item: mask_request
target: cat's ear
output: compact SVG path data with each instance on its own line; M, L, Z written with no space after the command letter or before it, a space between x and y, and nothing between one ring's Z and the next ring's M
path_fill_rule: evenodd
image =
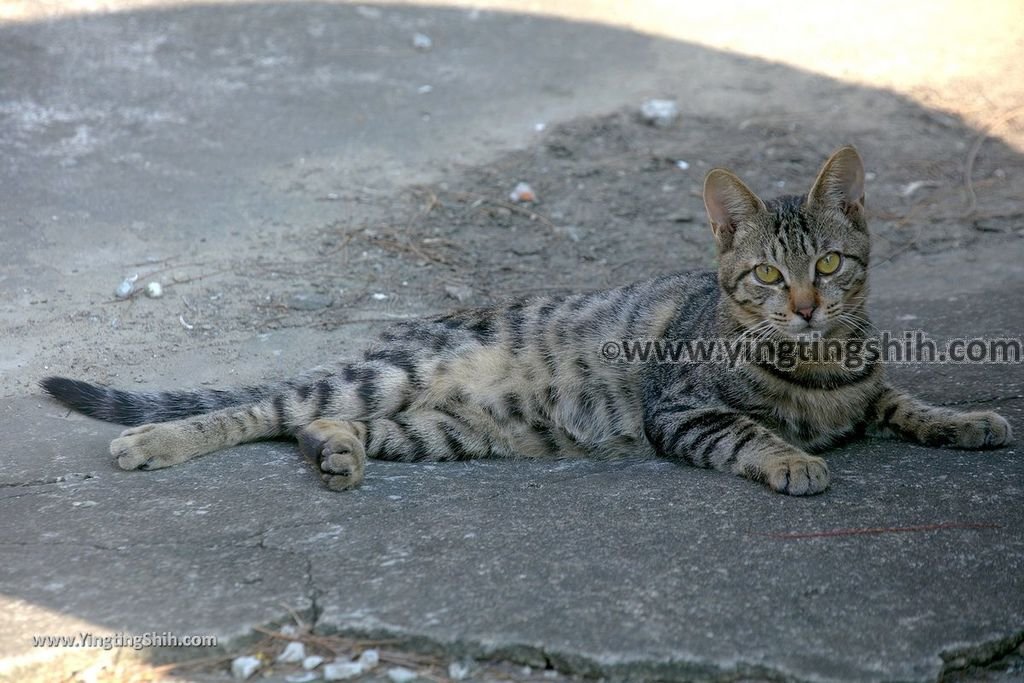
M764 202L753 193L737 176L726 170L717 168L711 170L705 178L703 194L704 201L714 235L720 251L727 251L731 248L734 235L739 224L767 210Z
M851 217L862 211L865 205L865 173L861 157L853 146L847 145L834 152L824 164L809 193L807 202L810 207L832 207Z

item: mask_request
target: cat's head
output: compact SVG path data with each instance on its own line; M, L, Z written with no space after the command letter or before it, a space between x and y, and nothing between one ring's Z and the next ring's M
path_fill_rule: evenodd
M807 196L785 196L764 203L735 174L723 169L711 169L704 182L704 199L718 249L720 282L730 314L746 330L757 328L753 336L779 336L797 339L813 333L829 336L854 333L863 322L870 243L864 208L864 170L860 156L851 145L838 149L824 164Z

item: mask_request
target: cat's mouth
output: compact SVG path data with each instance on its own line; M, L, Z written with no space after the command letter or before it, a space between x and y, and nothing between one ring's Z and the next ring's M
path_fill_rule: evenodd
M785 337L798 341L810 341L827 337L834 330L834 326L829 320L819 320L813 319L809 321L801 319L794 319L785 324L777 326L778 331Z

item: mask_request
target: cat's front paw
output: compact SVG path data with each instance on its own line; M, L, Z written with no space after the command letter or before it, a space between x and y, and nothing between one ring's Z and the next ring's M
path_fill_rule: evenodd
M183 441L179 430L164 424L148 424L124 430L120 436L111 442L110 451L116 460L118 467L125 470L143 469L148 470L164 468L185 461L191 455L187 443Z
M979 411L960 414L956 416L954 426L955 432L956 446L965 449L983 449L1003 447L1012 443L1012 430L1007 420L997 413L990 411Z
M826 462L821 458L801 453L780 456L769 461L764 467L765 481L776 492L799 496L816 494L825 490L830 482L830 474Z

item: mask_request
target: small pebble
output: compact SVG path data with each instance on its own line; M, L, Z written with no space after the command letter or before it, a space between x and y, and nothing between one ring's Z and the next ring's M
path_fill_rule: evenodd
M374 649L367 649L361 653L357 661L366 670L372 669L378 665L380 660L378 650Z
M417 673L409 669L402 667L395 667L388 670L387 674L389 679L394 683L408 683L414 680L418 677Z
M284 650L277 657L276 661L284 663L294 663L302 661L306 656L304 643L300 642L294 641L288 643Z
M286 675L284 680L289 683L308 683L319 679L321 677L315 672L308 671L304 672Z
M138 274L125 278L118 286L115 291L115 296L119 299L125 299L131 296L134 290L134 283L138 278Z
M390 298L388 294L384 293L373 293L371 297L375 300L380 301L386 300Z
M231 671L234 678L240 680L245 680L251 677L261 666L261 660L256 657L250 656L242 656L234 659L231 664Z
M145 290L146 295L150 298L161 298L163 295L163 290L162 285L158 282L154 281L148 283Z
M294 310L301 310L308 311L319 310L331 307L334 302L331 296L311 292L307 293L297 294L289 298L287 303L287 307Z
M537 197L533 189L526 182L519 182L509 196L513 202L530 203L537 201Z
M430 50L433 44L431 38L425 34L421 33L415 33L412 39L412 44L415 49L425 51Z
M343 680L354 678L360 675L364 672L364 668L359 662L343 661L336 661L325 665L322 671L323 678L328 681Z
M469 675L470 671L470 666L466 663L452 661L448 667L448 675L452 680L459 681L466 679Z
M307 670L311 670L316 668L324 661L324 657L316 655L311 655L306 657L302 661L302 667Z
M687 170L690 168L690 164L684 160L679 160L675 162L678 169L683 170Z
M474 293L473 289L465 285L447 285L445 288L445 292L448 297L455 299L461 303L462 303L473 298Z
M680 113L676 100L650 99L643 102L641 106L641 116L646 123L659 127L666 127L671 126L678 118Z

